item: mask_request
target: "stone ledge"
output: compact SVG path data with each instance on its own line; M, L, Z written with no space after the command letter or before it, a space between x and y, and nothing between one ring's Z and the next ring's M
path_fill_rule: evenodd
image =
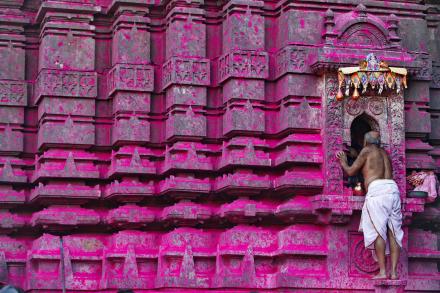
M375 280L374 282L375 292L378 293L403 293L405 288L407 284L407 280L395 280L386 279L382 280Z

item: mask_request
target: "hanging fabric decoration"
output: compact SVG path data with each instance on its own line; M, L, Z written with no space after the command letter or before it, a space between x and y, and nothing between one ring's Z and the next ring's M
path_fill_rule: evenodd
M338 73L338 91L336 97L337 101L342 101L345 96L349 96L352 89L352 98L356 101L360 95L360 89L362 88L361 94L363 94L367 91L368 87L380 94L386 89L391 90L395 90L398 94L403 88L407 88L407 70L404 68L394 67L390 67L383 61L379 61L373 53L367 55L366 59L360 62L359 66L353 67L347 67L339 68Z

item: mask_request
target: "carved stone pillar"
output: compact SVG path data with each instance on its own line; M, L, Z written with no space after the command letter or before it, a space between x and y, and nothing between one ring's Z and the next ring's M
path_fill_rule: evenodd
M19 10L15 3L7 3L12 7L2 8L2 15L0 19L0 56L1 60L0 65L0 194L0 234L7 234L13 233L25 226L25 219L21 214L8 209L22 206L26 200L26 192L28 179L23 167L27 167L26 161L21 158L24 151L24 136L25 108L28 104L28 86L25 80L25 41L24 26L29 23L24 13ZM7 284L11 283L22 284L25 277L24 270L26 257L21 248L24 247L22 241L13 239L2 235L0 241L3 247L0 251L0 281ZM17 250L17 257L13 256Z

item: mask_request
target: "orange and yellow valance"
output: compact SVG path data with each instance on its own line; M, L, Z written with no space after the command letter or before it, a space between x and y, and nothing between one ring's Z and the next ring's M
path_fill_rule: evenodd
M381 94L384 89L395 90L399 94L403 88L407 88L407 71L405 68L391 67L383 61L379 61L374 54L370 53L366 58L360 62L359 66L338 68L338 92L335 98L339 101L342 101L345 96L349 96L351 89L353 89L351 97L356 100L360 95L359 91L362 89L361 94L366 92L369 86L372 90L376 90L378 94Z

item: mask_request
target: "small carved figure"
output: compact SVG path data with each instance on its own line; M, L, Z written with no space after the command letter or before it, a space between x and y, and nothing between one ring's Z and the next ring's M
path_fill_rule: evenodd
M383 279L387 278L385 261L385 255L391 247L391 279L398 279L397 272L397 266L402 246L403 232L401 227L402 223L401 203L398 186L392 178L392 171L391 162L386 152L380 146L379 132L371 131L365 134L364 141L364 146L353 164L349 166L347 161L347 157L345 153L341 151L337 153L337 157L340 161L342 167L347 174L352 176L361 170L364 180L367 192L362 212L359 230L363 232L364 237L365 247L371 249L375 250L379 265L380 271L373 279ZM389 237L389 248L386 242Z

